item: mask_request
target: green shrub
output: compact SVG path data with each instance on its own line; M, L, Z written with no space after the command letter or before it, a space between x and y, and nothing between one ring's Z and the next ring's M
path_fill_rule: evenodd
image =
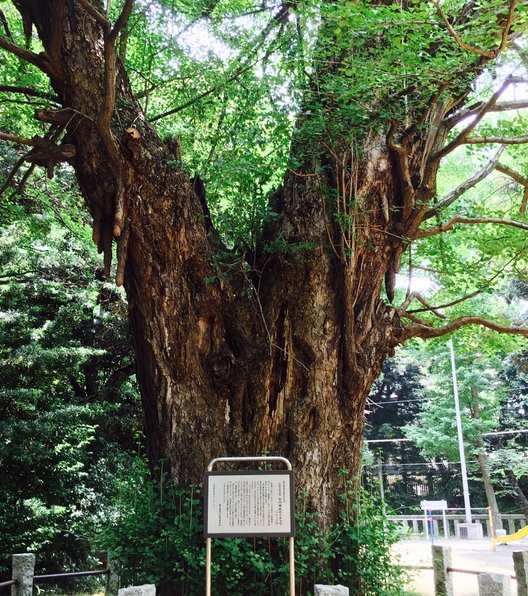
M135 468L119 481L119 489L112 516L99 531L98 547L110 551L120 570L121 584L156 583L164 593L187 595L203 595L205 579L205 541L203 537L202 504L200 489L194 486L187 489L178 489L165 480L158 482L151 481L145 464L138 459ZM345 478L340 522L325 532L321 530L316 514L310 511L305 497L301 495L297 501L295 553L297 594L310 594L314 583L341 583L350 587L351 594L364 595L403 594L404 572L390 561L389 548L398 538L397 526L385 518L378 500ZM212 570L213 592L232 596L247 594L283 595L289 592L288 539L253 539L232 538L212 540Z

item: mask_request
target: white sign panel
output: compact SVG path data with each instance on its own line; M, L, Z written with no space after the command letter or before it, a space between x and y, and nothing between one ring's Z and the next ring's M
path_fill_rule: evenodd
M252 471L250 472L208 472L205 477L205 532L206 537L237 536L294 536L293 476L291 471Z
M448 509L446 500L430 501L424 500L420 502L422 510L426 511L437 510L444 510Z

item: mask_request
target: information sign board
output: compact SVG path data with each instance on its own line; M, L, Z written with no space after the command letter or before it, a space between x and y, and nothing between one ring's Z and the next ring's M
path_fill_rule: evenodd
M294 517L294 492L292 471L270 470L256 470L235 472L219 471L208 471L205 476L205 513L204 536L209 537L227 537L231 536L250 537L293 537L295 532Z
M420 503L422 510L426 511L439 510L444 510L448 509L446 500L440 500L434 501L422 500Z

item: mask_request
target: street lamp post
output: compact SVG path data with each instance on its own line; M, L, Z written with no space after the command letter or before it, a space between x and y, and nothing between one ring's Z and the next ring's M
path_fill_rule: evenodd
M453 342L450 338L448 342L450 351L452 375L453 389L455 405L456 420L458 441L460 457L465 511L466 523L470 524L472 522L469 490L463 438L458 389Z

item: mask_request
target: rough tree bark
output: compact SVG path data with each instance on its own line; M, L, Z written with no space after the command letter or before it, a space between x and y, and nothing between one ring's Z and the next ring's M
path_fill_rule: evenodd
M364 406L371 386L394 347L412 336L430 337L446 333L475 320L456 321L438 330L405 313L414 295L399 309L390 304L401 256L427 217L446 137L452 126L448 120L465 101L467 89L430 98L410 127L394 120L385 132L369 132L357 152L346 145L320 146L295 173L289 170L272 203L279 217L265 232L267 242L280 238L289 246L305 246L304 251L285 251L270 255L259 252L253 295L243 292L244 276L206 283L216 272L210 263L215 247L208 219L185 171L173 167L174 157L141 112L117 57L116 40L132 5L129 0L114 27L88 0L17 0L27 28L35 26L45 50L38 56L3 39L1 46L46 71L63 109L36 114L57 132L45 145L34 143L29 158L51 170L60 159L71 162L94 223L94 239L103 254L107 275L110 271L113 238L117 245L117 284L124 284L129 303L150 459L153 465L164 458L178 483L199 482L209 459L222 455L280 454L292 459L298 486L309 493L324 520L331 521L336 511L340 468L356 474L360 468ZM341 214L347 225L336 223L335 212Z

